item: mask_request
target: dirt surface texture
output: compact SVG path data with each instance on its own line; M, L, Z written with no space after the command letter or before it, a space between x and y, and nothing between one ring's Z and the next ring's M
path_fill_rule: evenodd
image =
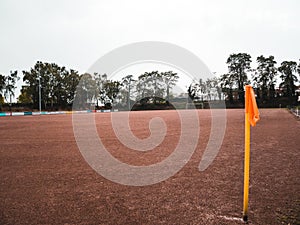
M197 110L200 126L200 135L195 151L190 159L181 170L166 180L151 185L141 186L125 185L110 181L93 170L82 155L73 132L72 115L53 115L6 117L0 118L0 224L202 224L245 224L242 220L243 200L244 131L244 109L226 110L226 128L221 147L216 157L206 170L200 172L198 167L210 137L211 129L211 110ZM300 224L300 121L285 109L260 109L261 119L251 130L251 156L248 224ZM148 111L130 112L130 129L137 138L144 139L150 136L149 121L155 117L161 118L167 128L164 140L152 150L146 151L133 150L121 143L115 135L111 121L112 113L94 113L96 128L103 144L113 157L123 162L137 167L154 165L169 157L177 146L181 133L182 124L176 110Z

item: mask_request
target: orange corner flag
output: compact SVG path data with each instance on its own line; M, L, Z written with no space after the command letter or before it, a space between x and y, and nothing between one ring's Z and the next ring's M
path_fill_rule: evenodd
M243 214L243 219L246 223L248 219L248 207L249 189L249 185L250 165L250 125L255 126L257 121L261 118L259 118L259 113L258 108L256 102L255 95L253 89L250 85L246 85L245 100L245 149L244 170L244 193Z
M257 121L260 119L259 113L256 101L255 96L253 89L250 85L246 85L245 102L245 111L246 115L248 112L248 119L251 126L255 126Z

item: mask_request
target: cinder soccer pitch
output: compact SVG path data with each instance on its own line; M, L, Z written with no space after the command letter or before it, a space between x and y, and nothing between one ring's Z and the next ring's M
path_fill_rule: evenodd
M81 155L74 138L71 115L8 117L0 118L0 224L244 224L241 220L243 201L244 119L244 110L227 110L227 121L226 132L221 149L212 164L204 172L199 172L198 166L209 138L211 117L209 110L199 110L200 130L200 137L198 145L191 159L177 174L162 182L153 185L138 187L121 185L107 180L92 170ZM249 224L299 224L300 192L299 164L300 158L299 152L300 140L299 136L300 122L285 109L260 109L261 119L251 134L251 152L249 210ZM115 136L110 121L111 113L99 113L95 115L97 129L103 143L114 157L129 164L138 166L155 164L169 156L176 146L180 133L180 121L176 111L149 111L145 112L131 112L130 123L133 133L140 138L147 138L150 134L148 127L149 120L156 116L162 118L167 126L167 135L161 144L152 150L144 152L133 151L120 143Z

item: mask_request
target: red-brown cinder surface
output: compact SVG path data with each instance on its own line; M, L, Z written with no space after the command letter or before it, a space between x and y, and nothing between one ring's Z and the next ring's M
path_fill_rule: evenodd
M244 110L227 110L227 124L225 137L219 153L207 170L199 173L198 166L210 135L210 110L199 110L200 126L200 136L199 143L191 159L184 168L172 177L158 184L140 187L126 186L109 181L92 170L82 157L74 138L71 115L7 117L0 118L0 224L244 224L238 218L242 217L243 193L244 122ZM251 132L251 147L249 219L250 224L299 224L300 186L299 169L300 122L285 109L260 109L261 119ZM132 112L130 123L136 137L144 138L149 135L148 122L154 115L165 119L168 129L166 138L156 149L146 152L133 151L123 146L116 138L111 127L110 113L96 114L96 125L103 142L115 157L124 162L135 165L148 165L161 161L173 151L180 135L180 123L176 111Z

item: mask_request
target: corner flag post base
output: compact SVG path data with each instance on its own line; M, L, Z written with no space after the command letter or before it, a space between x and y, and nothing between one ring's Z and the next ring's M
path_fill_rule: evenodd
M243 221L246 223L248 223L248 215L243 215Z

